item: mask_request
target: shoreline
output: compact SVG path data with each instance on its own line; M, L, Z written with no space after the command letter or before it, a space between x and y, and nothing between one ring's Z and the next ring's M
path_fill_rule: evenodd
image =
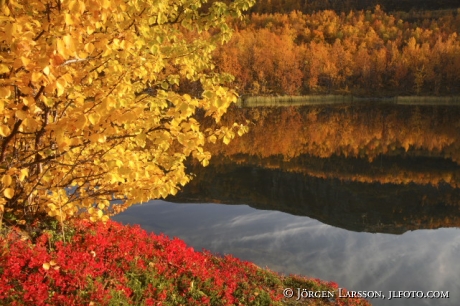
M235 104L239 107L277 106L297 106L343 104L361 104L368 103L400 105L431 105L436 106L440 105L447 106L460 106L460 96L403 96L381 97L364 97L349 95L309 95L305 96L240 96Z

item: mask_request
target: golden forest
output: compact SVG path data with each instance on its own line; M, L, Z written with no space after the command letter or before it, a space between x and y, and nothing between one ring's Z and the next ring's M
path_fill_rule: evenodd
M229 43L217 49L214 54L218 69L235 76L234 86L241 95L303 95L331 93L336 94L351 94L361 96L446 95L459 95L460 39L457 34L460 30L460 15L457 9L411 13L401 12L387 13L378 5L372 10L343 12L339 13L331 10L318 11L308 14L299 12L264 14L254 13L242 21L233 21L232 25L235 32Z

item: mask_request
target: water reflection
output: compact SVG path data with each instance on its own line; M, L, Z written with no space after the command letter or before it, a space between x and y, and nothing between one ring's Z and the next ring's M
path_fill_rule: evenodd
M229 203L244 203L256 208L276 210L314 218L325 223L351 230L400 234L410 230L460 226L460 107L436 106L401 106L365 103L356 105L313 106L269 108L265 107L232 109L223 120L229 122L248 120L251 128L248 134L235 139L227 147L220 142L208 147L214 157L209 168L191 166L190 170L198 176L177 198L170 201Z
M274 158L268 159L248 158L244 163L241 155L238 164L227 158L216 156L208 167L193 166L189 168L196 176L176 197L168 198L169 201L178 202L245 204L258 209L280 211L301 216L307 216L333 226L355 231L361 231L400 234L410 230L446 227L456 227L460 225L460 190L447 183L440 183L435 186L431 184L398 184L394 183L382 184L378 180L368 183L343 178L337 174L342 171L336 169L353 169L353 176L358 176L365 172L370 178L374 177L369 167L362 167L360 160L337 158L320 162L314 157L302 156L287 162ZM435 169L450 171L458 171L458 165L442 160L425 163L418 171L423 174ZM377 175L384 175L403 161L393 158L382 161L384 165ZM312 172L323 175L306 175ZM414 165L406 165L406 170ZM405 164L411 164L404 158ZM270 168L264 167L268 163Z
M241 154L263 157L282 155L286 160L304 154L325 158L336 156L353 157L371 161L377 159L380 155L397 156L420 156L446 159L460 163L460 107L434 106L416 106L375 105L371 103L362 105L320 106L273 108L248 108L234 109L223 118L223 122L228 123L249 121L250 130L248 134L235 139L227 146L219 142L208 147L213 155L220 154L230 156Z

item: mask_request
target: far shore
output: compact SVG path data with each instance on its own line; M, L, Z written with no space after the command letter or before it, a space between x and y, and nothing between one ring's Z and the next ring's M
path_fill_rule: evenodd
M460 106L460 96L403 96L381 97L364 97L348 95L309 95L305 96L274 96L270 97L264 96L242 96L238 99L237 104L240 107L274 106L291 106L314 105L347 104L374 103L383 104L406 105L445 105Z

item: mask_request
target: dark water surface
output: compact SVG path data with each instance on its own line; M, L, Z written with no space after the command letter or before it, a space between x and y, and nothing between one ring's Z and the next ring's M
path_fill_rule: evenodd
M255 123L249 134L235 140L228 146L216 146L208 148L214 156L207 168L190 163L189 170L195 177L179 194L164 201L155 200L143 205L134 206L112 219L125 223L139 224L146 230L181 238L198 250L205 248L215 253L229 254L285 274L300 274L336 282L342 287L357 291L381 291L387 299L370 299L373 305L460 305L460 108L436 107L335 107L265 108L238 109L229 115L232 121L243 118ZM449 299L403 298L388 300L389 291L449 291Z

